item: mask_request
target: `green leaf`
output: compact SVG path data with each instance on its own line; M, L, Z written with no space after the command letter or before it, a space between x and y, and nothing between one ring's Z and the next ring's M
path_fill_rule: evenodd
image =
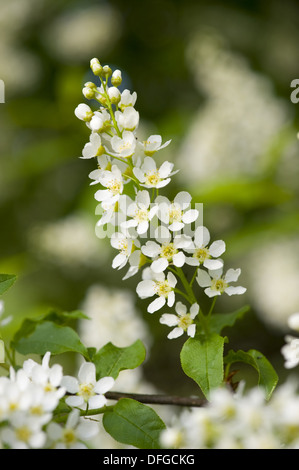
M117 347L110 342L108 343L93 356L93 361L96 366L97 377L111 376L116 379L120 371L126 369L133 369L139 366L144 361L146 353L143 343L139 340L138 340L129 347L121 348Z
M142 449L160 449L160 444L159 439L161 431L165 428L165 424L153 409L148 406L138 402L132 399L122 398L118 402L113 408L113 410L105 412L103 418L103 424L105 429L116 441Z
M77 320L86 319L90 320L88 316L87 316L82 312L78 310L67 312L62 311L62 312L58 311L54 310L56 311L51 311L45 315L41 316L39 320L40 321L49 321L53 322L57 324L66 325L68 325Z
M13 285L16 280L17 277L14 275L4 274L0 274L0 295L1 295L6 291Z
M235 323L237 320L241 319L244 315L250 308L249 306L245 306L234 312L221 314L216 314L216 313L211 316L209 325L210 331L215 333L220 334L223 328L228 327L232 327Z
M209 395L211 390L220 386L223 381L223 351L225 338L215 333L211 333L208 337L202 336L196 336L187 340L182 348L180 357L183 370L187 376L193 379L198 384L206 398L209 399Z
M15 337L12 344L18 352L25 355L28 354L37 354L44 355L48 350L53 354L60 354L66 352L76 352L81 354L88 359L88 352L84 345L82 344L78 335L72 328L65 326L60 326L54 323L50 322L37 323L35 326L31 323L27 322L26 328L22 330L23 333L27 332L27 335L20 337L19 333L17 337Z
M239 350L236 352L232 350L229 351L227 355L224 359L224 362L229 365L236 362L242 362L247 364L253 367L258 373L258 384L264 388L266 394L266 398L269 399L276 386L278 381L278 377L276 372L270 362L266 358L263 354L256 350L252 349L246 352L241 350Z

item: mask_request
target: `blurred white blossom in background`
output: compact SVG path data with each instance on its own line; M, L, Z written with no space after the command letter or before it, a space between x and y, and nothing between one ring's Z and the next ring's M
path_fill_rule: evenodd
M209 403L203 407L184 410L178 415L174 415L166 430L161 432L161 443L163 448L208 449L297 449L299 445L298 434L299 404L297 384L289 380L274 391L270 401L266 401L262 388L256 387L243 394L242 383L237 394L225 388L220 388L212 392Z
M73 6L55 19L46 29L43 36L43 42L50 52L61 60L76 63L84 61L89 57L95 54L101 54L105 53L115 44L121 33L121 17L112 7L107 5L92 5L74 9Z
M103 263L109 259L110 251L109 246L105 240L100 240L95 237L94 229L92 220L84 214L78 213L73 213L62 219L40 225L33 227L29 235L29 244L37 255L44 258L53 263L76 274L79 267L100 267Z
M45 2L44 0L11 0L8 2L0 1L0 60L1 78L4 82L6 86L6 91L8 95L17 91L26 90L37 82L40 77L41 69L39 58L32 52L23 46L18 37L22 30L38 13ZM22 73L18 73L21 69Z
M280 238L277 237L272 240L267 239L263 242L259 242L258 247L250 250L249 256L245 258L246 270L247 277L246 281L252 307L256 309L262 320L271 325L279 329L283 328L288 329L287 323L290 313L298 310L299 302L299 238L284 236Z
M273 140L290 121L290 112L285 103L275 95L275 91L270 80L265 76L254 71L244 57L229 49L223 38L212 32L199 32L194 35L186 51L186 59L189 66L194 75L194 80L199 92L204 94L204 103L199 103L199 108L183 141L177 157L177 164L181 169L178 177L189 183L206 182L220 178L242 176L246 177L259 176L268 163L267 158L263 158Z
M130 345L138 339L149 345L151 342L151 337L147 326L136 307L135 303L136 297L133 292L126 289L108 288L99 284L95 284L89 288L83 301L81 307L83 311L92 321L82 320L79 326L80 333L83 343L87 346L99 348L103 346L109 341L118 347L126 347Z

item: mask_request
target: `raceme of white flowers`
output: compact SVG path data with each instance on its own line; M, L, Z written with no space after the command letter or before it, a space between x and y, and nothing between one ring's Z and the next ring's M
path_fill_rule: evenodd
M229 295L242 294L247 290L243 287L230 285L240 276L240 269L230 269L223 275L223 260L219 257L226 251L225 241L217 240L210 243L210 232L202 223L200 210L192 206L192 197L187 191L180 191L171 201L159 191L169 184L172 178L178 171L170 161L164 161L161 165L156 162L156 154L170 144L170 140L164 142L160 135L150 135L145 141L138 138L139 112L135 109L137 94L127 89L120 91L122 75L120 70L112 71L108 65L102 66L96 57L89 62L98 83L86 82L82 91L86 99L98 104L98 108L94 110L87 103L80 103L75 110L76 117L85 123L90 132L89 141L83 146L81 159L95 159L97 166L89 175L92 185L97 186L94 197L100 203L96 211L101 215L96 226L107 230L111 246L118 251L112 262L113 269L127 268L123 280L141 272L141 279L136 288L138 296L143 299L150 299L147 309L148 313L153 313L165 307L173 307L178 315L168 313L161 317L161 323L176 328L167 336L174 339L184 333L194 337L200 307L193 294L191 284L184 296L191 306L190 310L176 298L182 292L177 288L179 279L186 286L186 278L182 269L184 265L194 267L194 274L192 282L196 280L207 296L214 297L225 293Z
M16 371L11 367L9 377L0 377L0 444L3 448L20 449L56 448L65 449L87 448L87 442L99 433L99 425L95 420L91 421L79 415L81 410L100 408L104 406L107 401L104 395L114 384L114 378L105 376L96 381L95 374L95 367L93 363L84 362L79 369L78 378L63 375L63 370L60 364L49 365L50 353L44 355L41 365L31 359L25 360L22 367ZM54 417L56 408L63 397L71 410L65 423L56 423Z
M255 387L246 392L242 390L244 384L240 384L236 393L226 388L216 389L212 392L210 402L202 408L191 408L174 417L172 421L160 435L161 446L165 448L186 449L298 449L299 444L298 433L299 408L298 391L298 385L288 380L285 384L279 386L274 392L270 401L266 401L261 388Z

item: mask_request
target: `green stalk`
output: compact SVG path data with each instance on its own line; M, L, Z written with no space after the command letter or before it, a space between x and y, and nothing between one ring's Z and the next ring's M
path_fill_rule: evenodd
M119 137L122 137L122 134L118 127L114 114L109 96L106 90L106 81L105 83L101 77L100 78L101 82L103 86L104 92L105 97L107 101L107 106L110 114L113 121L114 127Z

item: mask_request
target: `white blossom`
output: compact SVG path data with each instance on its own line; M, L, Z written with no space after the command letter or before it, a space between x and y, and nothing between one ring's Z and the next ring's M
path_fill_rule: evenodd
M175 298L175 294L174 289L176 285L177 281L174 275L169 271L166 278L165 273L154 273L150 268L146 268L143 272L143 280L138 283L136 290L139 297L143 299L157 295L158 297L153 301L149 305L147 309L148 313L153 313L158 310L162 308L166 303L170 307L174 306Z
M45 432L41 429L40 424L36 421L28 418L28 416L24 413L19 413L10 417L10 425L6 427L2 430L1 437L2 441L12 449L33 449L42 448L46 442L46 436Z
M202 265L206 268L212 270L218 269L222 268L223 264L223 260L216 260L210 258L217 258L222 255L225 250L225 242L221 240L214 241L209 248L207 246L210 241L210 234L207 228L202 226L196 228L194 235L194 241L192 249L190 249L190 253L192 253L192 257L186 257L186 264L194 266ZM189 252L188 248L186 251Z
M150 222L156 214L159 207L155 204L151 206L150 196L147 190L137 192L135 200L129 203L126 209L126 215L131 218L121 224L121 228L127 229L131 227L135 227L138 234L141 235L146 233L149 227Z
M133 106L135 105L137 98L137 93L135 92L131 93L128 89L125 89L121 94L121 99L118 105L119 108L123 111L126 107Z
M173 237L170 231L166 227L160 226L156 231L156 238L157 242L150 240L146 242L144 246L142 246L141 250L144 255L153 259L151 266L151 269L156 273L163 272L170 264L180 268L184 265L186 257L181 249L185 248L190 246L192 240L188 237L179 235Z
M169 140L163 144L162 143L162 137L159 135L151 135L147 140L139 143L139 144L143 150L145 155L150 156L151 156L159 150L163 149L164 148L170 144L171 140Z
M94 409L103 407L106 404L107 400L104 395L108 391L114 386L114 379L111 377L104 377L96 381L96 373L95 364L88 362L84 362L81 366L78 373L78 379L71 376L63 376L62 383L66 390L73 395L66 397L66 403L72 407L78 407L84 409L88 406L88 409Z
M111 126L111 118L109 113L105 108L101 108L101 110L99 111L95 111L93 114L92 118L89 123L87 123L88 127L93 131L91 132L102 132L110 128Z
M102 144L102 140L100 135L94 132L90 135L89 141L90 142L86 143L82 151L82 159L88 159L96 157L102 155L105 151L105 150Z
M155 201L159 205L159 209L157 214L159 218L163 223L168 225L169 230L174 231L178 231L183 229L186 224L190 224L196 220L199 215L199 211L196 209L191 209L190 205L192 197L187 191L182 191L177 194L172 202L167 198L163 196L158 196Z
M299 338L294 337L290 335L286 335L285 339L286 343L281 349L281 352L285 360L285 365L284 363L285 368L290 369L296 367L299 363Z
M50 423L47 429L47 435L53 443L55 449L88 449L84 442L91 439L97 435L99 431L99 425L95 422L81 418L79 410L75 409L69 413L66 423L64 427L54 422Z
M109 206L112 206L119 200L120 196L123 191L123 179L121 171L117 165L112 165L111 171L107 170L103 170L99 175L97 181L103 186L108 189L102 190L98 190L95 194L95 199L100 202L105 203Z
M220 295L224 292L230 296L233 295L240 295L246 292L246 288L239 286L230 286L230 283L238 280L241 270L239 269L229 269L224 276L223 274L223 269L212 270L214 271L209 270L209 273L201 269L198 269L197 275L196 279L200 287L205 288L205 292L208 297L212 297Z
M145 157L143 162L140 168L136 166L133 168L133 172L137 179L140 181L141 185L147 188L155 188L159 189L167 185L171 180L170 176L172 176L180 170L172 171L174 164L167 161L163 162L161 166L158 169L154 159L150 157Z
M111 138L111 145L114 152L114 153L111 154L118 157L126 158L131 157L135 151L136 145L136 140L135 136L131 131L125 130L124 130L122 134L122 138L116 135Z
M115 270L117 268L122 269L126 264L129 258L136 246L140 246L138 240L134 240L121 232L115 232L111 237L110 241L113 248L119 249L119 254L113 259L112 266Z
M62 366L59 364L55 364L50 367L49 364L51 354L48 351L44 356L42 360L42 364L39 364L34 361L35 360L29 359L23 362L23 370L26 375L32 382L42 386L45 391L50 394L56 396L54 397L60 398L64 395L65 391L61 384L63 373Z
M166 313L162 315L160 319L160 323L172 327L176 327L166 336L170 339L176 338L182 335L186 332L189 337L194 337L196 329L196 326L193 320L197 315L199 311L199 305L196 303L192 304L190 308L190 312L187 311L187 307L181 302L177 302L175 306L175 310L177 314Z

